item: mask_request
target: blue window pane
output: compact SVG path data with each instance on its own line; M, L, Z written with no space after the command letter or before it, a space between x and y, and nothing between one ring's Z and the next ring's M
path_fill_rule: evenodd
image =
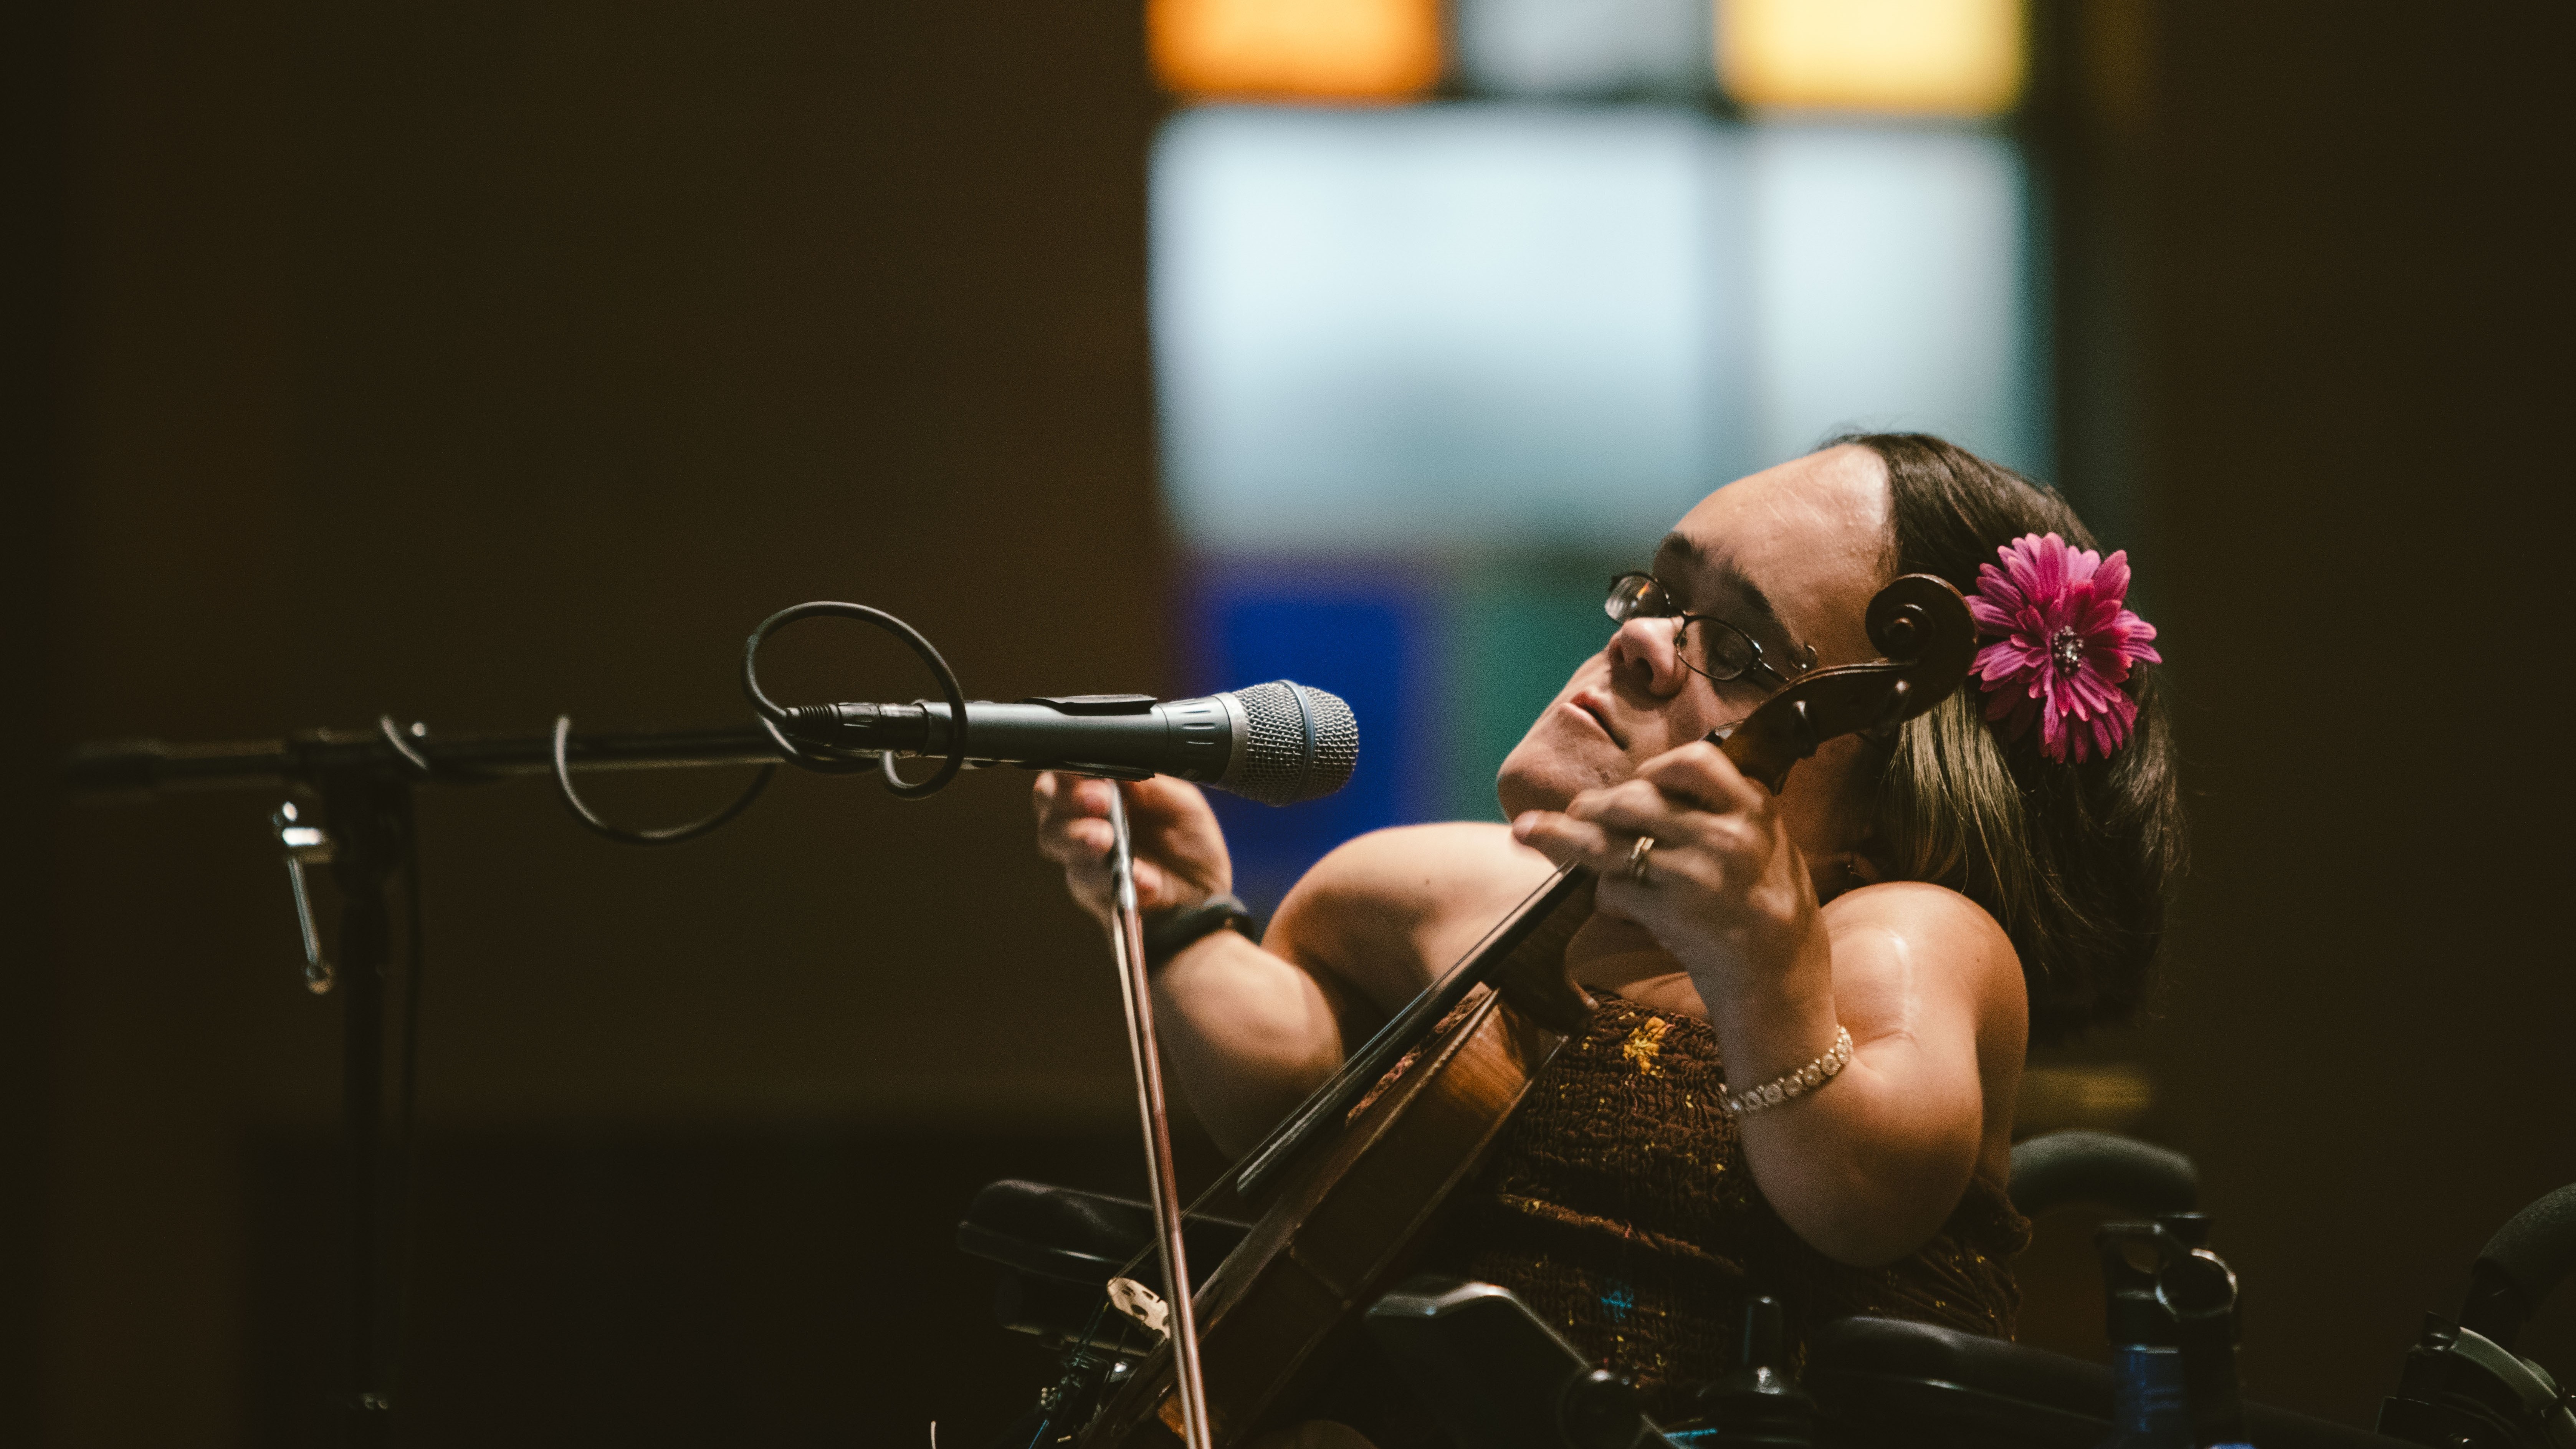
M1195 649L1200 687L1219 690L1286 678L1330 691L1350 703L1360 730L1359 762L1346 788L1317 802L1273 808L1212 791L1234 862L1239 894L1265 914L1314 861L1345 840L1385 826L1428 818L1437 811L1438 786L1430 771L1435 754L1424 734L1424 690L1433 678L1427 608L1408 577L1337 571L1314 573L1264 569L1202 576L1191 613L1199 634Z

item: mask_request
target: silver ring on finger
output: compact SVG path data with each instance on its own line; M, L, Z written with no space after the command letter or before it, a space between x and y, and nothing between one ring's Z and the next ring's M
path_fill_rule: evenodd
M1658 843L1651 835L1641 835L1636 841L1629 855L1625 872L1626 878L1632 883L1643 886L1648 884L1648 856Z

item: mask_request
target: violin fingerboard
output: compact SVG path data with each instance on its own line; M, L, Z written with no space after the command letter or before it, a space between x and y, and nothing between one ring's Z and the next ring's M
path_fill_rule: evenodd
M1571 889L1557 906L1496 968L1492 984L1519 1011L1560 1036L1579 1035L1594 1009L1594 1001L1566 975L1566 953L1573 938L1595 911L1597 875L1578 866L1570 879Z

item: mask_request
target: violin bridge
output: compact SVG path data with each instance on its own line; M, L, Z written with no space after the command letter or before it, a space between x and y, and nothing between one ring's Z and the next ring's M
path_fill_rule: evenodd
M1107 1293L1111 1306L1158 1336L1168 1337L1169 1306L1161 1296L1145 1285L1131 1278L1117 1277L1107 1283Z

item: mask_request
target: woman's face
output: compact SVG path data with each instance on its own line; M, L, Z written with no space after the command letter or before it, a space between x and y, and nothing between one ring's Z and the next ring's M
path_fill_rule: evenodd
M1828 665L1875 658L1863 625L1864 611L1889 574L1889 496L1883 462L1867 448L1846 445L1800 458L1725 486L1690 511L1657 550L1650 569L1683 611L1731 623L1759 644L1765 657L1794 677L1789 660ZM1778 686L1756 672L1718 683L1683 666L1672 619L1638 618L1619 626L1602 651L1585 662L1505 761L1497 785L1506 813L1561 808L1578 792L1626 779L1644 762L1745 717ZM1851 847L1866 829L1865 745L1843 738L1797 768L1781 800L1793 837L1811 857ZM1692 625L1693 646L1709 624Z

